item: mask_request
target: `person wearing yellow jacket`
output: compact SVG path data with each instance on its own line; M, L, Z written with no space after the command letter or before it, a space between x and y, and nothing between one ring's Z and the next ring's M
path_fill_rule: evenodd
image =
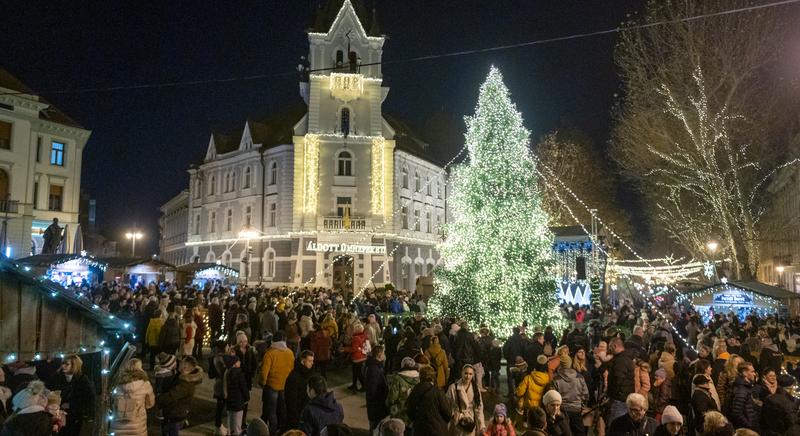
M279 429L279 423L286 423L284 390L287 378L294 367L294 353L287 347L283 331L277 331L273 336L273 341L270 347L264 354L261 366L260 383L263 387L262 396L262 420L268 423L270 429ZM278 416L279 412L283 416Z
M548 373L548 361L547 357L543 355L538 355L535 369L525 376L517 388L516 393L517 398L522 401L523 407L526 411L536 407L540 407L541 401L545 390L551 379Z
M159 310L155 310L151 316L148 323L144 339L150 352L149 362L151 370L155 367L155 356L160 353L159 342L160 332L166 318L166 315ZM145 359L143 355L141 359Z
M430 344L428 348L424 353L430 362L432 367L436 369L436 375L435 386L438 388L443 390L446 386L450 376L450 371L448 359L446 353L440 345L438 337L434 336L430 336Z

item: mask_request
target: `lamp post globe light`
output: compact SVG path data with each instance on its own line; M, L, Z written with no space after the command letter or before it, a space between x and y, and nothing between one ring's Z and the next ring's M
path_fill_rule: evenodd
M243 276L244 276L244 283L246 286L249 278L249 269L251 251L250 244L250 240L255 238L259 236L259 232L255 228L250 225L245 225L238 234L238 238L245 239L246 246L245 255L243 261L245 269Z
M708 242L707 241L706 247L711 254L714 254L718 248L719 246L718 242L712 240Z
M132 244L131 246L132 250L132 257L135 257L135 250L136 240L140 239L144 236L141 232L137 231L133 230L135 231L125 233L125 237L130 240L131 240Z

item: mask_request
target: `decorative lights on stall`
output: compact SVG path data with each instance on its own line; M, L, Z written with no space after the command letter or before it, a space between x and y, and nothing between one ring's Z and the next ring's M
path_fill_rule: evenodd
M304 139L303 167L304 175L303 180L304 184L303 207L303 211L308 214L316 213L319 187L318 169L319 163L319 136L312 134L307 134Z
M372 139L371 160L372 170L370 184L371 182L371 207L373 215L385 216L385 211L386 185L385 180L386 175L385 148L385 140L382 136Z

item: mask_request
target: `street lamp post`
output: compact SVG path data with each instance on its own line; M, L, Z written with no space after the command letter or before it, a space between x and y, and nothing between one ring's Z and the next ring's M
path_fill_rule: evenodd
M719 282L719 278L715 261L715 255L719 247L718 241L711 240L706 243L706 248L709 254L709 260L713 269L714 274L713 275L714 283Z
M250 244L250 240L254 238L258 237L259 233L256 229L249 225L245 225L238 234L239 238L245 239L246 244L245 257L243 261L245 269L244 274L244 281L245 287L248 282L249 276L250 266L249 268L251 251Z
M132 242L132 257L135 257L135 250L136 240L141 239L144 235L140 232L135 230L131 232L128 232L125 234L126 238L131 240Z

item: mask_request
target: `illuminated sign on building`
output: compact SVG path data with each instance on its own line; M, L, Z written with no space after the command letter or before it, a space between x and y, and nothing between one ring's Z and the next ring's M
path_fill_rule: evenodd
M753 305L753 297L745 293L737 292L724 292L715 294L714 293L713 302L714 305L725 305L748 306Z
M318 252L338 252L350 254L386 254L386 249L385 245L371 245L357 244L335 243L323 243L319 244L310 240L306 248L307 251Z

